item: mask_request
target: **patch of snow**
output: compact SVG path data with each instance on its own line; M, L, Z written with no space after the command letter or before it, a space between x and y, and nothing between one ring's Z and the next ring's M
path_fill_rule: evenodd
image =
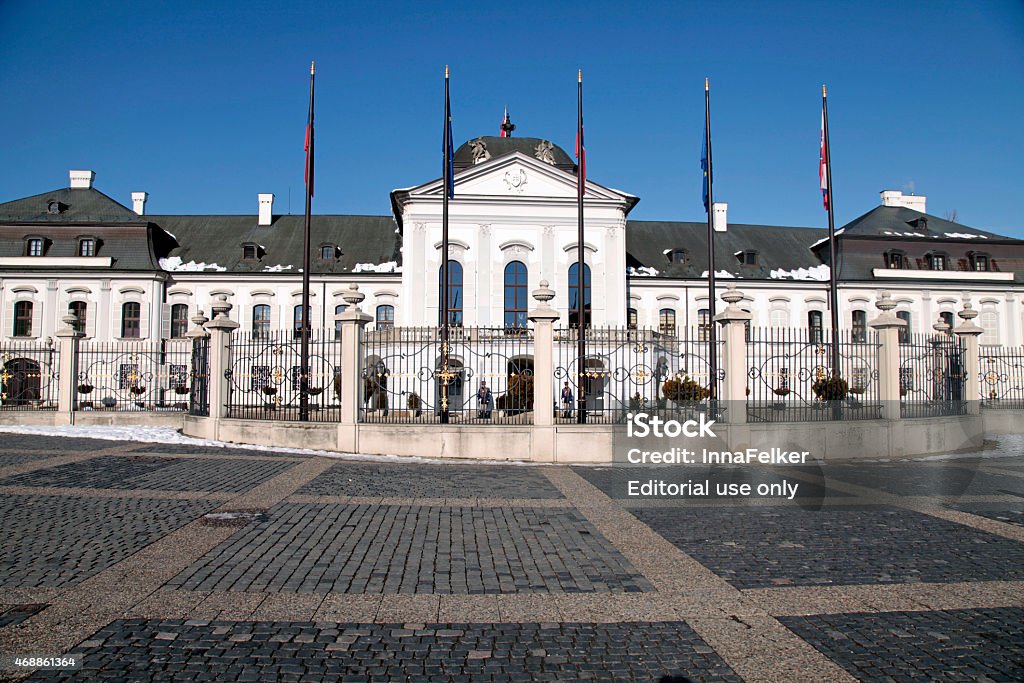
M190 261L185 264L179 256L173 256L159 259L159 264L162 269L167 271L182 272L200 272L208 270L219 272L225 272L228 268L222 267L215 263L208 264L200 262Z
M820 239L811 245L809 248L812 249L828 241L828 237ZM844 232L845 228L842 228L835 230L834 235L838 236ZM896 234L895 233L885 232L886 235Z
M829 268L827 264L821 264L810 268L784 269L777 269L771 270L769 275L771 279L785 279L802 280L825 281L829 280Z
M627 275L647 277L655 277L659 275L659 271L652 267L635 267L629 266L627 269Z
M371 272L378 273L392 273L401 272L401 268L395 261L391 261L379 264L363 263L356 264L352 272L355 273Z
M738 279L738 276L725 270L715 271L716 278L734 279ZM708 276L708 271L703 271L700 277L704 278Z
M139 442L145 443L180 444L214 448L229 448L281 454L319 456L345 460L387 462L404 462L438 464L504 464L520 466L532 466L543 464L518 461L476 460L466 459L437 459L413 456L360 454L310 449L239 444L187 436L172 428L135 425L103 426L71 425L52 426L32 425L0 425L0 433L7 433Z
M283 265L280 264L272 266L264 266L263 272L267 273L272 272L281 272L289 270L294 266L290 265Z
M987 239L987 237L979 235L970 234L962 233L944 233L944 236L948 238L967 239L977 239L975 238Z

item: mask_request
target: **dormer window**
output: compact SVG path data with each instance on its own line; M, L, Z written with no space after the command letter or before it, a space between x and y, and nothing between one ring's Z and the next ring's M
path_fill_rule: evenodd
M903 252L888 252L886 255L886 263L888 268L893 269L900 269L904 268L905 261Z
M51 215L57 215L63 212L66 206L60 202L56 200L50 200L47 204L47 213Z
M684 264L687 260L687 250L679 248L670 250L666 254L666 255L671 263Z
M320 245L320 259L326 261L333 261L337 259L338 255L338 248L333 244L325 244Z
M246 243L241 246L243 251L242 256L242 261L258 261L260 258L260 250L259 245L252 243Z
M986 272L990 270L990 261L988 256L983 254L972 254L972 266L974 271L981 272Z
M90 237L84 237L79 240L78 251L78 255L84 257L91 257L96 255L97 239Z
M45 248L45 240L41 237L30 237L26 239L25 254L26 256L35 257L39 257L43 256Z
M758 252L754 250L746 250L737 253L738 260L742 265L753 266L758 264Z
M947 269L946 258L945 254L932 254L928 256L929 268L934 271L943 271Z
M923 232L927 232L928 228L928 221L926 217L923 216L921 217L909 222L910 225L914 227L918 231Z

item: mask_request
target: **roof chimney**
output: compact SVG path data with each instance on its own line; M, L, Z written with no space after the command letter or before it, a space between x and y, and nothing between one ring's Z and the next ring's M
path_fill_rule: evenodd
M910 195L904 195L901 191L887 190L880 193L882 206L906 208L924 213L926 213L926 196Z
M715 232L727 232L727 213L728 203L724 202L713 202L713 219L712 224Z
M96 174L90 170L72 170L69 172L70 182L70 188L75 189L91 189Z
M145 205L148 198L148 192L132 192L133 211L140 216L145 214Z
M273 208L274 194L270 193L258 193L259 212L258 225L263 226L268 226L272 224Z

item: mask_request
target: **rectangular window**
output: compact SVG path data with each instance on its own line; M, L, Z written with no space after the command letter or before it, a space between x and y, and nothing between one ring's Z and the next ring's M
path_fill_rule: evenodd
M974 261L974 267L975 271L984 272L989 271L989 260L987 256L975 256Z
M121 338L141 338L141 305L136 302L126 302L122 308L122 319Z
M941 255L932 255L930 261L931 259L931 269L937 271L942 271L946 269L945 256Z
M15 303L14 312L14 317L13 336L18 337L28 337L32 336L33 303L28 301L20 301Z
M888 267L891 269L903 269L903 255L898 253L890 253L888 259Z
M188 329L188 304L174 304L171 308L171 317L170 336L174 339L184 338Z
M867 322L867 315L865 310L854 310L852 313L852 343L865 343L867 336L866 328Z
M92 239L82 239L79 244L79 255L85 257L91 257L95 255L95 241Z
M711 333L710 309L699 309L698 314L698 341L709 341Z
M43 240L38 238L33 238L28 240L26 251L27 255L35 257L43 255Z

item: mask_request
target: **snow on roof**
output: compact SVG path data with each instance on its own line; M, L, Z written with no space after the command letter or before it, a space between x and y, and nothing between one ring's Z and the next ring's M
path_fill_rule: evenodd
M771 270L769 275L771 279L785 279L800 280L825 281L829 279L829 266L826 264L821 264L810 268L802 268L786 270L782 269Z
M388 262L379 264L363 263L356 264L352 271L354 273L394 273L401 272L401 267L393 260Z
M825 238L820 239L812 244L809 248L813 249L823 243L827 242L829 238L825 236ZM844 232L845 228L841 228L835 231L835 235L838 236Z
M627 274L632 276L651 277L655 277L660 274L658 270L652 267L643 267L645 266L637 267L629 266L627 269Z
M222 267L215 263L209 264L200 262L190 261L184 264L179 256L173 256L159 259L159 264L161 268L167 271L182 272L200 272L210 270L218 272L225 272L228 268Z

